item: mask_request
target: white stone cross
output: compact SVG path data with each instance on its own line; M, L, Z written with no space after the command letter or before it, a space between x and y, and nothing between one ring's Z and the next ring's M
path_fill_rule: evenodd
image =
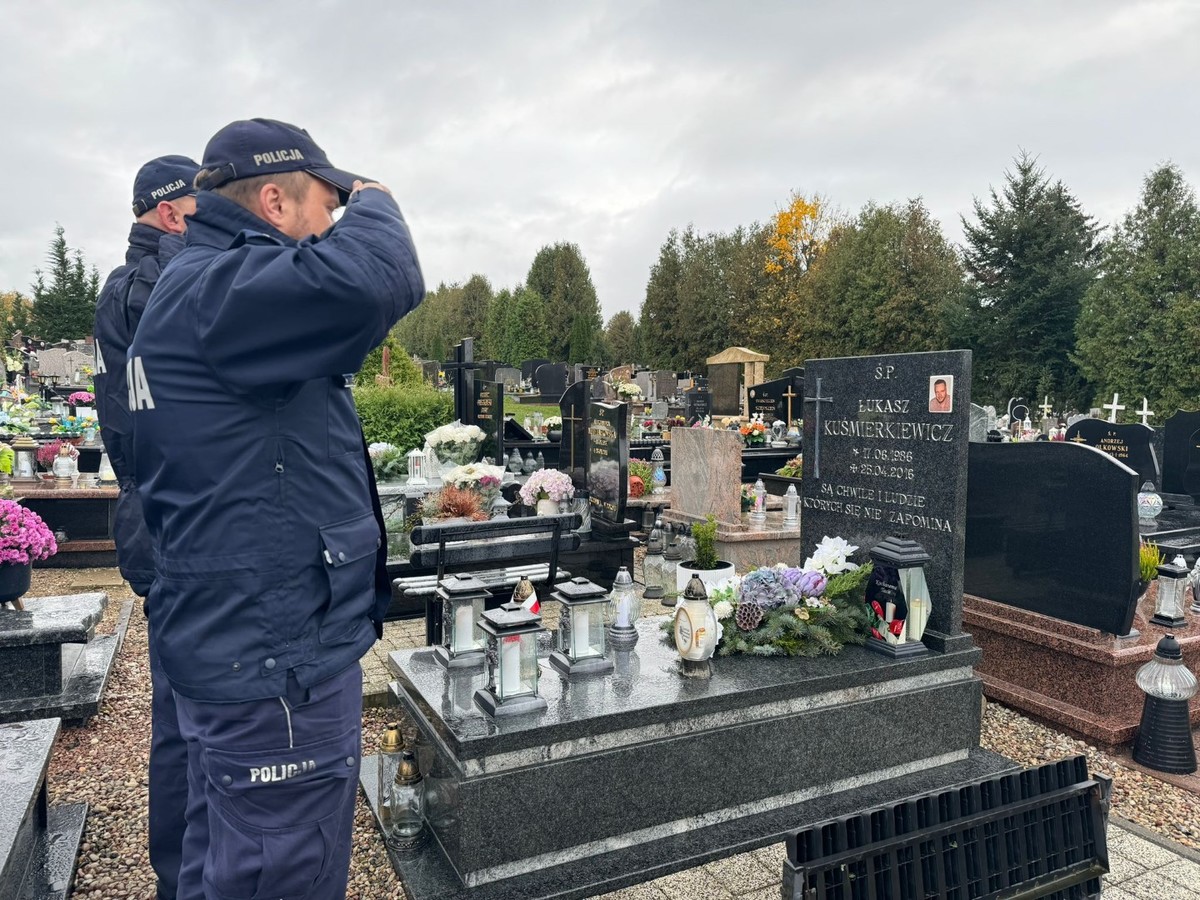
M1137 415L1141 416L1143 425L1149 427L1147 419L1154 416L1156 414L1148 409L1148 399L1143 396L1143 404L1141 409L1135 411Z
M1116 418L1117 412L1126 408L1124 405L1119 405L1119 393L1114 393L1112 404L1104 404L1102 408L1111 410L1109 420L1110 423L1114 423L1118 420Z
M1043 404L1039 408L1042 412L1044 418L1048 417L1052 410L1052 406L1048 400L1048 395L1046 395Z

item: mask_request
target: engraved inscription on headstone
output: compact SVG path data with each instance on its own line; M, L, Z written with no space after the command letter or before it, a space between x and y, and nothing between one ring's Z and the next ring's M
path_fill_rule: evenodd
M503 400L504 392L503 385L498 382L478 382L475 386L474 414L475 422L483 431L485 436L480 455L490 457L498 464L503 464L505 422L503 412Z
M918 541L933 558L925 567L932 601L932 612L924 641L937 650L947 637L961 634L971 356L969 351L939 352L807 361L803 444L814 449L804 457L802 533L803 552L807 554L826 536L840 536L860 548L855 561L865 561L867 552L889 535ZM952 386L947 398L936 400L933 386L939 381ZM930 411L933 407L950 405L949 412Z
M790 424L792 420L800 417L800 393L795 378L788 376L754 385L747 390L748 405L747 414L752 417L759 415L768 426L777 420Z
M625 404L611 404L592 402L588 430L588 487L593 516L608 522L618 524L624 521L628 487L628 446L627 431L628 417Z
M693 388L685 393L685 417L689 425L711 415L711 396L708 392Z
M1065 435L1067 441L1085 444L1099 449L1133 469L1142 481L1150 480L1157 486L1161 484L1161 472L1152 447L1153 431L1149 427L1138 424L1124 424L1108 422L1097 419L1084 419L1070 426Z

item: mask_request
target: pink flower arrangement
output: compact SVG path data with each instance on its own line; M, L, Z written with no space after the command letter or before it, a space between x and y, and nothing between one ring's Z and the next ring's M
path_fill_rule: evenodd
M59 454L59 449L62 444L66 443L70 450L71 458L78 459L79 452L73 444L60 439L56 439L40 446L37 452L36 457L38 462L48 469L53 466L54 461Z
M71 405L87 405L93 403L95 399L95 395L87 391L77 391L69 395L68 402Z
M53 534L38 515L15 501L0 500L0 564L25 565L37 560L43 560L56 553L58 548Z
M521 488L519 494L525 506L534 506L540 500L548 499L558 502L572 498L574 494L574 486L569 476L562 472L552 469L540 469L533 472L527 481Z

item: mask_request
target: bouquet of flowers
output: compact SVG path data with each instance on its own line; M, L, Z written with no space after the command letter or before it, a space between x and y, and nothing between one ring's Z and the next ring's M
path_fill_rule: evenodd
M627 382L621 381L614 384L614 389L618 397L624 400L632 400L642 396L642 389L634 382Z
M544 419L542 423L544 429L548 430L562 427L562 420L561 416L549 416Z
M86 429L97 427L97 420L93 418L88 418L70 415L60 418L50 418L50 423L52 433L65 434L75 436L83 435Z
M58 548L53 534L38 515L17 502L10 500L0 500L0 564L25 565L38 560L43 560L56 553Z
M562 472L552 469L539 469L532 473L519 492L523 503L527 506L535 506L539 500L552 500L558 502L572 498L574 494L574 486L569 476Z
M461 489L475 491L482 496L485 506L489 508L498 495L505 471L504 467L477 463L454 467L441 475L443 484Z
M396 479L407 473L407 455L403 450L387 442L374 442L367 447L377 483Z
M426 445L433 449L440 463L444 466L462 466L477 460L480 448L485 436L483 430L473 425L464 425L457 421L448 425L441 426L426 435Z
M739 431L742 436L745 446L760 446L765 444L767 428L762 422L751 422L740 427Z
M95 400L95 394L88 391L77 391L72 393L68 397L68 404L73 406L76 405L91 405Z
M69 447L70 456L74 459L78 460L79 452L71 442L57 439L40 446L36 454L37 462L48 470L52 468L54 461L59 454L61 445L65 444Z

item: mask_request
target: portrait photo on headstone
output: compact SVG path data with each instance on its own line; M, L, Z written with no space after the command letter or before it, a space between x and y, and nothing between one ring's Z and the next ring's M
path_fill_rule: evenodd
M953 411L953 391L954 375L936 375L930 377L929 412L934 413L949 413Z

